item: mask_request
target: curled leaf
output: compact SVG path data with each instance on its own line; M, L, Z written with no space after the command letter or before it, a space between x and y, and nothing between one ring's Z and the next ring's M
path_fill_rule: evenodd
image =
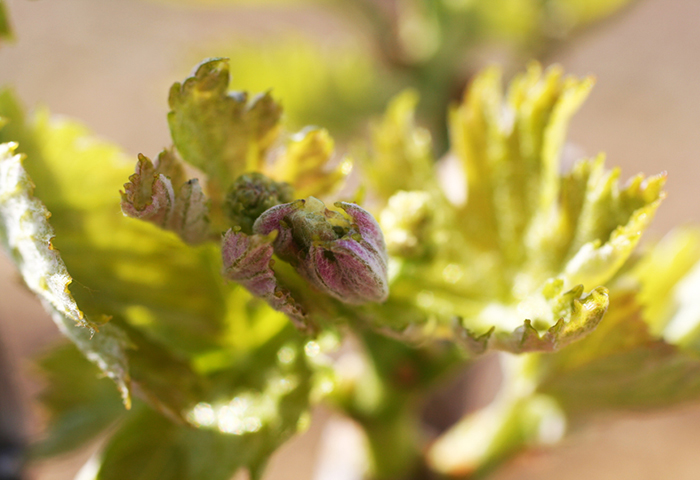
M609 301L607 288L599 287L585 295L582 284L563 293L564 281L559 279L548 282L541 291L531 295L518 305L515 312L505 312L504 321L521 317L527 318L522 324L511 331L506 330L505 324L500 324L497 331L495 326L479 336L467 328L468 322L458 319L454 324L455 334L460 343L470 354L479 354L491 348L515 353L536 352L552 352L557 351L590 334L599 324L607 310ZM487 324L497 318L488 307L480 314L484 316L483 322Z
M311 328L306 315L301 306L294 300L289 291L279 285L272 269L274 251L272 245L274 235L270 236L254 234L249 235L237 230L229 230L224 235L222 242L222 253L225 277L241 284L253 294L258 297L265 299L271 307L286 314L300 330L308 332Z
M155 162L140 154L135 173L129 177L129 183L125 184L121 204L122 210L125 215L153 223L164 229L174 231L186 242L192 244L201 243L209 238L209 211L208 202L196 178L184 182L184 170L172 153L166 150L159 155Z

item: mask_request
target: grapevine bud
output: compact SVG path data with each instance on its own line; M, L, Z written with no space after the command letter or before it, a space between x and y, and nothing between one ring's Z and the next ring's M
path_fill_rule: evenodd
M273 262L273 248L271 244L273 236L251 235L244 234L236 228L228 231L224 234L222 244L223 273L226 278L240 283L255 296L265 299L271 307L286 314L300 330L308 332L312 329L302 308L291 295L288 290L279 285L272 268Z
M276 206L263 213L256 221L253 227L254 233L266 235L277 229L279 233L273 244L275 253L283 260L293 265L304 278L317 288L346 303L353 304L384 301L388 297L387 260L386 247L381 229L374 218L365 210L354 204L339 202L335 205L344 210L346 215L327 209L321 201L313 197Z
M272 207L280 204L290 202L293 198L292 186L284 182L276 182L257 172L242 174L231 186L227 194L224 208L226 214L232 225L240 227L242 232L252 235L252 227L254 222L263 212Z

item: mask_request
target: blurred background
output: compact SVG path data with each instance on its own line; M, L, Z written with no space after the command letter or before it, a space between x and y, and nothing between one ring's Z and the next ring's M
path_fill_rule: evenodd
M464 31L489 41L465 44L460 25L450 27L458 34L440 36L430 12L403 11L403 23L387 30L362 7L373 0L321 1L301 5L290 0L273 2L95 0L5 0L16 41L0 45L0 85L12 85L27 107L47 106L53 113L77 118L101 136L121 146L130 154L154 155L171 142L166 123L168 86L185 77L199 60L213 56L231 56L232 87L260 91L271 87L285 108L291 129L312 123L327 127L343 149L349 138L367 136L366 118L379 114L390 97L408 85L422 93L422 122L433 131L438 150L444 147L444 106L457 97L478 67L501 62L507 77L522 67L529 56L562 65L567 73L596 76L598 83L571 127L570 141L585 155L607 152L609 166L621 166L623 179L638 173L668 172L668 198L660 209L647 240L660 237L675 225L700 222L700 204L696 184L700 176L700 3L695 0L642 0L626 5L605 20L580 28L557 17L533 30L515 1L495 1L502 10L484 13L482 21L494 21L490 31L481 32L478 25L464 24ZM555 449L526 454L493 476L497 479L670 478L695 479L700 466L696 451L700 438L700 406L690 405L678 410L600 422L576 433ZM42 412L33 400L41 386L30 360L59 338L56 329L34 297L24 289L8 260L0 255L0 351L10 362L31 439L41 434ZM324 422L333 414L320 410L310 431L287 444L273 459L267 479L312 478ZM85 451L71 457L31 466L28 478L39 480L71 479L92 451ZM379 11L391 18L395 2L377 0ZM381 31L396 33L399 43L392 37L381 38ZM454 49L441 56L440 42ZM455 5L475 2L452 0ZM625 2L610 0L614 7Z

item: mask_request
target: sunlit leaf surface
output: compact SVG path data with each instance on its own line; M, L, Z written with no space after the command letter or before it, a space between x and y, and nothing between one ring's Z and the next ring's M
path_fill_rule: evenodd
M203 436L218 444L235 446L236 452L221 469L222 478L240 468L261 469L268 455L302 425L312 387L312 370L303 349L306 341L287 322L284 317L234 284L228 284L221 274L220 252L215 244L190 247L172 233L121 215L118 190L131 169L131 163L115 148L90 136L84 128L72 122L52 120L43 111L27 122L9 91L0 95L0 113L5 123L0 139L22 142L3 144L1 185L2 241L27 283L42 299L62 331L107 375L116 381L128 406L134 394L147 402L126 416L125 428L145 414L146 421L197 436L196 429L208 430ZM95 369L82 366L69 374L65 369L49 370L54 387L44 396L54 419L43 453L53 454L89 439L120 415L102 384L96 385ZM114 464L109 462L113 451L109 446L100 475L131 478ZM56 390L79 377L86 385L69 396ZM55 352L62 363L73 365L74 353ZM214 409L214 423L201 414L209 408ZM256 443L255 449L241 451L240 443ZM160 437L166 449L169 436ZM43 203L32 195L41 193ZM199 448L197 441L185 445ZM202 478L198 469L192 478Z
M595 412L654 408L693 399L698 393L699 309L693 299L700 256L696 232L688 231L661 243L640 261L632 254L663 197L664 176L634 177L621 185L619 170L606 170L602 155L562 168L567 125L593 85L591 80L568 77L557 67L544 71L535 63L503 89L499 70L489 69L478 75L449 115L451 150L437 163L429 134L414 118L418 99L412 90L399 95L372 128L369 147L355 151L366 182L366 206L380 223L384 240L369 212L375 240L387 245L389 297L385 288L368 303L343 296L352 279L337 285L330 296L298 268L314 261L312 252L357 227L358 218L323 209L328 238L292 229L299 219L287 211L290 205L322 205L317 199L292 202L301 195L333 196L342 186L353 164L338 157L329 132L314 126L292 135L281 126L281 106L267 93L249 100L245 93L230 93L228 61L217 58L201 63L190 77L171 88L169 121L175 145L155 159L125 160L121 152L74 123L54 120L41 112L27 122L9 91L0 95L1 139L3 143L0 184L3 242L30 288L42 297L61 328L99 369L117 382L125 399L139 397L132 412L119 410L93 368L67 349L53 353L67 368L43 367L52 382L44 396L53 418L45 449L47 455L84 442L121 417L113 437L85 469L96 478L228 478L242 467L258 478L270 453L304 425L310 403L326 397L365 427L377 478L398 478L413 470L424 450L431 468L449 475L483 474L526 446L551 444ZM467 417L428 448L422 444L417 413L429 389L465 361L493 350L504 351L504 389L492 405ZM360 344L334 360L329 355L348 331ZM59 392L72 369L86 382L69 395ZM257 218L275 218L272 228L256 231ZM343 278L337 258L322 257ZM393 446L393 456L381 455L388 443Z
M379 216L389 245L395 255L390 300L383 308L387 313L408 303L424 315L421 335L443 337L456 336L472 354L495 348L513 352L554 351L590 333L602 319L609 301L605 285L629 257L662 198L665 176L633 178L623 186L618 185L619 170L605 171L602 158L579 161L570 172L560 172L567 124L592 87L592 80L567 77L556 66L544 72L534 63L525 74L516 77L504 93L498 69L488 69L475 78L462 101L450 114L452 150L445 162L452 164L452 176L465 175L466 202L455 204L439 186L439 177L431 166L429 136L413 122L414 97L408 92L394 100L382 122L376 127L372 149L367 153L366 168L386 206ZM417 319L404 317L406 321L393 321L385 326L415 336ZM421 256L414 247L421 238Z

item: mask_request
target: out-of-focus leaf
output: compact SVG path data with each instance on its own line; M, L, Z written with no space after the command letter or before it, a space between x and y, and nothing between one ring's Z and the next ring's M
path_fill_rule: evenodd
M363 161L362 166L366 177L371 183L373 193L378 194L385 201L396 192L402 190L408 191L425 190L437 184L435 174L430 133L416 124L415 111L418 101L417 91L407 90L392 99L382 119L372 127L372 150L361 157Z
M565 33L569 30L587 25L603 19L619 11L633 2L633 0L556 0L549 8L550 18L555 21L560 25L559 29Z
M152 411L144 408L128 419L120 429L110 440L101 454L99 470L92 479L99 480L122 479L127 478L137 480L157 479L168 480L193 480L205 478L215 480L227 480L240 468L245 465L251 465L251 470L256 473L264 467L264 463L277 444L272 442L269 433L265 439L262 435L251 434L245 435L229 435L213 431L201 430L173 423Z
M50 456L70 451L86 443L126 413L112 383L101 376L101 371L87 361L80 351L71 345L62 345L49 352L39 360L39 366L47 384L40 396L40 400L49 413L48 435L35 448L34 453L40 456Z
M700 283L700 232L695 228L683 228L672 232L657 245L649 249L631 274L640 282L640 292L637 299L643 307L643 317L653 334L689 352L696 354L700 353L700 301L697 294Z
M470 41L474 42L485 42L497 40L513 42L515 47L537 49L546 41L561 40L593 23L600 21L614 14L631 3L631 0L555 0L547 2L536 2L529 0L498 0L454 1L442 0L442 4L455 16L459 18L459 22L451 22L450 26L455 29L459 24L472 26Z
M202 401L189 410L187 416L190 426L176 424L144 406L136 409L110 440L98 458L92 461L100 465L94 469L96 479L128 478L141 479L229 479L239 468L248 468L254 478L259 478L270 454L284 441L304 426L304 421L313 384L311 368L312 356L305 354L304 339L288 325L266 345L246 358L239 358L227 365L221 364L207 374L211 387L202 397ZM319 353L306 348L313 354Z
M563 350L547 354L540 353L509 359L515 369L506 371L506 384L495 405L462 420L435 443L429 456L437 470L453 475L476 471L482 473L519 450L560 440L568 427L582 426L594 415L625 411L641 411L672 406L697 399L700 394L700 361L696 352L655 335L645 319L649 312L643 313L636 291L620 286L614 290L609 312L594 332ZM686 243L698 232L684 232L661 247L656 258L638 270L643 272L654 263L657 267L675 247L681 258L698 255L697 247ZM688 268L679 264L670 267L667 263L657 272L661 278L657 286L665 285L682 270ZM532 403L549 406L538 415L523 414ZM524 419L531 428L516 434L512 431ZM697 311L698 300L694 304Z
M496 42L508 45L517 53L538 51L547 41L561 41L590 25L610 17L632 3L632 0L553 0L545 2L530 0L468 0L402 1L396 2L391 15L387 14L379 2L372 0L358 0L349 6L337 0L262 0L255 2L248 0L158 0L164 3L211 7L234 6L246 6L253 3L276 6L314 4L336 6L338 12L352 18L357 15L374 27L374 42L388 50L385 54L394 61L398 57L405 63L420 64L432 58L454 58L473 47ZM400 48L400 52L390 50Z
M291 131L297 131L309 125L315 125L327 128L335 138L343 138L363 127L368 116L380 112L392 92L396 90L393 76L382 68L367 52L367 48L364 44L331 42L324 44L302 37L289 35L275 40L262 43L238 39L230 42L233 46L222 50L229 59L232 76L231 87L235 90L254 92L271 90L275 98L282 100L287 128Z
M205 432L172 423L165 418L150 410L143 408L128 419L109 441L101 455L99 469L93 478L106 480L130 478L135 480L158 479L168 480L172 479L183 480L187 479L206 478L225 480L231 477L236 468L231 465L234 451L247 451L240 442L231 449L227 444L227 438L214 432Z
M8 17L7 10L4 0L0 0L0 40L5 41L13 39L13 34L9 19Z
M409 329L420 336L457 337L472 354L494 348L514 352L557 350L593 331L607 308L607 293L604 287L629 257L663 197L664 175L649 178L635 177L623 187L618 186L619 171L605 172L601 158L580 161L569 174L559 172L568 121L589 92L593 81L565 77L557 66L544 72L534 63L525 74L516 77L504 94L498 69L488 69L475 78L462 103L451 110L452 153L461 163L467 186L465 206L449 203L435 186L428 158L420 154L415 184L430 199L421 207L431 220L430 235L422 239L431 253L425 257L395 256L390 299L375 315L376 320L405 337ZM406 95L391 106L378 138L404 139L385 143L386 158L395 158L393 172L380 178L397 178L399 170L413 172L413 164L406 155L413 108L411 97ZM424 319L403 323L393 309L400 304L417 306ZM404 201L402 213L392 203L379 217L410 217L418 204ZM385 222L387 238L411 238L400 222ZM406 196L387 187L381 195ZM389 126L405 125L392 131L407 132L393 137ZM392 188L406 188L414 185L399 185ZM420 224L412 226L419 233Z
M249 102L246 93L228 93L230 79L228 60L217 58L204 61L196 68L194 73L183 82L174 84L170 90L169 103L171 109L168 119L174 144L183 159L208 175L208 180L224 191L242 172L259 170L263 164L266 152L278 135L281 109L266 92Z
M310 196L322 197L338 189L341 183L352 170L352 162L347 158L335 167L328 167L334 151L334 143L327 130L311 127L301 131L291 138L284 152L269 169L268 175L276 180L286 182L292 185L295 190L296 198L306 198Z

